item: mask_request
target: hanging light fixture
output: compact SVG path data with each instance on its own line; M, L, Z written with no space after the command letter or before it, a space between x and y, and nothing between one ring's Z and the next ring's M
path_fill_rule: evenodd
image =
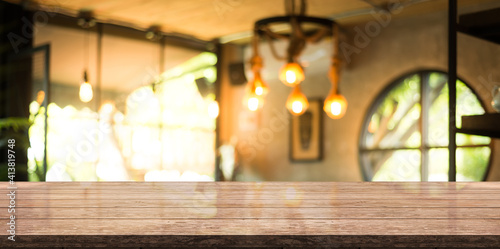
M95 25L95 20L92 16L92 12L85 11L80 13L80 18L78 19L78 23L81 27L86 29L84 37L84 69L82 82L79 89L79 97L82 102L86 103L90 102L93 98L93 91L92 86L89 82L87 70L88 69L89 53L89 28Z
M325 100L324 105L324 110L330 118L335 119L339 119L343 117L346 111L347 107L347 102L344 96L334 91L333 87L329 95Z
M338 57L338 38L334 42L332 59L329 71L329 79L332 85L330 92L328 96L324 102L324 110L330 118L335 119L339 119L343 117L346 111L347 107L347 101L344 96L340 94L339 86L340 72L339 68L341 68L341 61ZM335 26L333 29L334 37L338 37L338 26Z
M307 109L309 105L309 103L305 95L301 92L300 87L300 85L296 85L298 86L295 86L288 98L286 102L286 107L292 115L299 116L297 115L302 115Z
M245 91L245 95L243 99L243 105L247 107L251 111L256 111L262 108L264 103L264 97L268 94L269 90L268 84L264 82L261 76L261 70L263 66L262 58L258 55L258 41L257 36L254 36L252 41L253 51L253 55L250 61L251 65L251 69L253 73L253 79L247 83Z
M280 79L286 86L293 87L301 83L305 78L305 76L301 65L300 65L296 62L290 61L281 68L279 77Z
M263 107L264 98L268 91L268 87L261 78L262 60L258 52L258 43L260 38L265 38L268 42L271 48L271 52L276 59L286 61L279 72L279 79L285 85L293 88L286 102L286 107L292 115L302 115L307 109L309 104L305 95L301 92L299 84L305 80L304 70L300 62L300 55L305 48L307 43L316 43L320 41L324 38L331 35L332 39L333 47L332 63L330 67L330 80L332 84L332 89L324 104L324 111L327 112L328 116L335 119L341 118L345 113L347 105L347 101L340 93L338 89L338 75L341 64L338 55L338 42L339 38L338 25L330 19L306 16L306 0L285 0L286 16L271 17L259 20L254 24L254 36L252 42L253 56L251 60L252 71L254 76L253 80L248 83L246 92L243 103L250 110L255 111ZM272 40L284 40L288 41L288 47L285 56L281 56L277 53ZM273 31L272 25L288 23L290 27L290 32L286 34L280 33ZM317 27L316 29L308 30L304 30L304 24Z
M244 106L248 108L248 110L252 111L256 111L261 109L263 107L264 103L264 97L260 95L255 94L255 93L247 88L245 95L242 102Z
M93 98L93 91L92 86L89 82L88 79L87 70L85 70L83 74L83 78L82 82L80 86L79 93L80 100L85 103L90 102Z

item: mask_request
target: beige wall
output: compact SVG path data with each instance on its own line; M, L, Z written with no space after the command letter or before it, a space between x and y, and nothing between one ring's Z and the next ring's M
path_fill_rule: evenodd
M272 88L261 113L254 115L250 114L241 107L244 86L231 86L227 78L223 78L221 93L221 141L229 141L232 136L237 138L242 168L245 175L239 179L246 180L292 181L362 181L362 176L358 161L358 142L362 123L370 105L377 96L390 82L407 73L423 69L433 69L447 71L447 13L437 13L424 16L401 19L393 18L386 27L381 27L379 33L375 28L365 44L359 44L342 72L341 89L350 104L346 114L341 120L333 120L324 115L324 157L322 161L309 163L290 163L288 149L289 132L288 123L289 116L284 109L285 102L290 89L280 83L276 76L281 63L274 61L265 43L260 45L265 64L264 78ZM500 82L500 72L498 68L500 60L500 46L460 34L458 41L459 50L458 71L461 78L468 82L471 86L486 103L491 103L491 90L496 82ZM328 42L307 49L304 55L311 65L306 70L306 81L302 83L302 89L308 98L319 97L324 98L328 93L330 86L326 76L330 46ZM493 161L488 180L500 180L500 140L494 140L496 150L492 151ZM346 42L354 46L357 30L364 30L375 22L371 22L344 28L348 35ZM226 46L224 64L241 59L240 52L233 47ZM488 112L493 112L492 108L488 104ZM245 53L248 59L248 48Z

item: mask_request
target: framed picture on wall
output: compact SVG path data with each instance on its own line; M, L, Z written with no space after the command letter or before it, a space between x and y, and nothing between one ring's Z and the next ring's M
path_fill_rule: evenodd
M309 101L309 108L305 113L299 116L292 116L290 122L290 138L289 142L290 150L290 160L298 162L301 161L318 161L322 160L322 146L323 129L322 125L323 121L322 108L324 102L320 99L313 99Z

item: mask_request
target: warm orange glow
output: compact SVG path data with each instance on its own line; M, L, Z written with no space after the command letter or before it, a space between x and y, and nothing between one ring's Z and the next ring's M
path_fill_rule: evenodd
M245 95L243 99L243 105L251 111L256 111L262 108L264 103L264 99L265 95L269 92L269 87L262 79L258 70L254 74L254 79L248 82L246 89Z
M260 75L260 72L255 72L254 75L254 79L253 81L249 83L249 91L258 96L265 96L269 92L269 88L267 84L263 81Z
M324 106L324 110L330 118L334 119L338 119L342 118L345 114L347 107L347 102L344 96L340 94L337 94L335 90L334 92L333 89L329 96L325 99Z
M83 82L80 87L79 96L81 101L86 103L91 101L93 97L93 94L92 85L91 85L87 82Z
M300 88L301 87L297 85L292 91L287 100L286 105L287 108L292 115L296 115L297 116L302 114L306 111L309 106L309 105L308 101L305 95L301 92Z
M254 95L245 97L244 104L250 111L256 111L262 108L263 104L264 101L262 97Z
M279 77L282 82L286 85L292 87L297 85L301 83L305 78L304 73L302 67L297 63L293 62L285 64L282 68L281 68Z

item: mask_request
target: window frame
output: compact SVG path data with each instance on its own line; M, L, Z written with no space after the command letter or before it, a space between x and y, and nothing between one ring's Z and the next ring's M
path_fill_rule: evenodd
M414 150L420 152L420 182L423 181L422 173L424 164L426 164L425 169L428 172L428 160L422 160L428 154L431 149L444 148L448 149L450 147L436 146L428 146L423 143L423 141L427 141L427 136L424 136L424 132L428 129L424 129L422 124L423 120L424 113L424 103L423 99L424 95L424 83L428 85L428 76L432 73L440 73L448 76L448 72L442 70L428 69L424 69L422 70L417 70L406 73L392 80L383 90L379 92L371 102L369 107L365 113L358 140L358 161L361 172L362 173L363 181L371 181L376 172L370 178L369 173L368 165L365 165L363 158L363 153L374 151L391 151ZM378 108L385 100L391 91L405 80L414 75L418 75L419 79L419 84L420 98L419 102L421 107L418 121L420 125L419 124L418 130L421 135L421 143L418 148L404 147L379 148L373 149L366 148L364 142L366 139L371 118ZM489 147L491 151L488 164L484 175L481 181L485 181L489 175L494 156L494 142L492 138L490 142ZM487 110L485 101L478 95L474 88L460 77L457 77L457 80L465 84L477 98L481 106L485 111ZM470 146L466 145L458 146L457 144L457 148L486 147L486 145L478 146ZM425 113L428 114L428 108L427 106Z

